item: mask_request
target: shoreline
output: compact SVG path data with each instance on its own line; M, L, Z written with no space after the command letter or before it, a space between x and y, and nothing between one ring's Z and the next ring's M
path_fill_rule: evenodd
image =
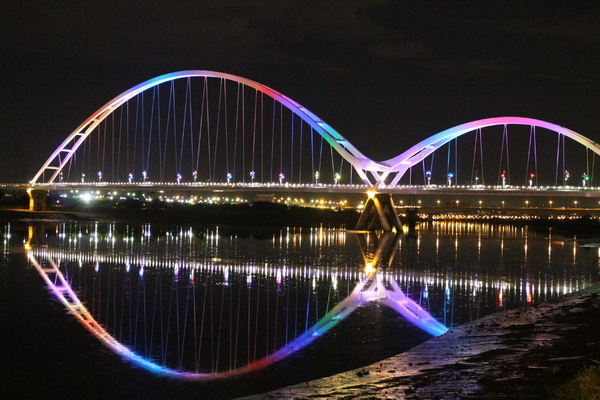
M321 225L344 226L350 229L355 227L361 214L355 209L335 209L292 206L267 202L258 202L251 204L220 204L172 205L156 207L143 207L139 204L117 207L109 207L103 206L54 209L46 211L30 211L24 208L14 207L0 207L0 221L44 221L59 222L63 221L92 222L147 223L198 225L218 225L245 228L273 228L317 226ZM563 236L596 239L600 242L600 220L587 217L571 219L538 218L534 219L509 219L498 217L479 217L465 219L453 218L437 219L433 221L454 220L464 220L469 222L502 225L527 226L531 229L539 231L551 231ZM418 218L417 223L426 223L433 220ZM406 225L407 221L401 216L401 223Z
M133 223L152 223L198 225L222 225L238 227L259 228L280 228L288 226L316 226L324 224L355 226L360 214L353 210L338 210L291 206L262 202L251 204L245 204L179 205L175 205L167 207L153 207L149 208L133 207L112 208L102 207L88 207L84 209L57 209L46 211L30 211L26 209L12 208L0 208L0 220L11 221L89 221Z
M406 352L368 366L320 379L245 398L250 399L279 398L299 399L314 398L347 399L425 399L541 399L549 395L552 389L569 381L579 372L600 358L600 323L600 284L556 299L522 308L493 314L457 327Z

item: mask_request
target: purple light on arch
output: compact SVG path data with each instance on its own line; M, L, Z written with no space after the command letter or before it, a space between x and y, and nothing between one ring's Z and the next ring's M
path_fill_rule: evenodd
M578 142L600 155L600 146L586 137L564 127L537 119L520 117L500 117L478 120L447 129L420 142L393 158L380 162L374 161L363 154L338 132L313 113L290 98L267 86L245 78L220 72L201 70L188 70L161 75L137 85L119 95L99 109L89 117L59 145L38 171L30 182L35 185L43 177L45 183L52 184L60 174L64 166L67 165L77 150L100 123L125 102L142 92L160 84L178 79L196 77L208 77L228 80L248 86L274 99L284 105L312 127L320 135L347 161L352 165L362 180L369 186L382 186L392 173L391 185L396 185L408 169L422 160L444 144L457 137L477 129L497 125L506 125L510 124L536 126L557 132ZM367 177L368 172L372 178ZM46 177L46 172L50 177Z
M459 125L436 134L414 145L410 148L397 156L391 159L381 162L381 164L386 165L389 170L381 176L380 183L391 173L396 174L390 185L396 185L408 169L421 161L440 147L452 140L462 135L481 128L500 125L524 125L540 127L563 135L581 144L591 150L600 156L600 145L580 134L564 127L548 122L532 118L510 117L498 117L478 120Z

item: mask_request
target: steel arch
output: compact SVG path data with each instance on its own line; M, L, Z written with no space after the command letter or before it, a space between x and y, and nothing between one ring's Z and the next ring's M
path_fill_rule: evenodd
M262 84L236 75L204 70L190 70L166 74L146 81L122 93L96 111L65 139L46 161L29 183L36 184L45 173L52 171L49 179L42 183L53 183L63 168L69 161L75 152L100 123L121 105L143 91L163 83L183 78L194 77L207 77L224 79L243 84L271 97L284 105L312 127L318 133L347 161L353 166L361 178L369 187L386 187L385 181L393 174L393 178L388 185L393 186L397 184L408 169L415 165L436 150L451 140L474 130L490 126L511 124L536 126L557 132L574 140L600 155L600 145L582 135L561 126L537 119L520 117L500 117L484 119L470 122L445 130L422 141L395 157L385 161L377 162L367 157L333 128L307 109L288 97ZM367 176L367 172L371 173L373 181Z
M493 126L502 125L526 125L544 128L561 134L581 144L591 150L600 156L600 145L586 137L574 131L558 125L537 119L521 117L496 117L494 118L482 119L459 125L436 134L414 145L406 151L395 157L386 161L380 162L388 169L380 176L377 186L382 186L385 180L390 174L395 173L394 177L391 181L389 185L396 185L409 168L415 165L436 150L453 139L477 129Z
M271 97L284 105L298 115L326 140L340 155L354 167L360 176L367 185L372 185L364 171L385 171L384 167L365 156L346 139L334 129L310 111L285 95L257 82L231 74L204 70L188 70L161 75L137 85L119 95L100 108L87 119L74 131L68 136L46 161L30 182L34 185L48 171L53 171L50 177L45 183L53 183L60 172L80 146L99 124L121 105L141 92L160 84L178 79L192 77L208 77L225 79L240 83L253 88Z

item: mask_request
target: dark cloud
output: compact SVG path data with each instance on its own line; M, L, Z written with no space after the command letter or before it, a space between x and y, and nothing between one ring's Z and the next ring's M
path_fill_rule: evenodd
M398 42L381 42L370 45L369 48L374 54L383 59L418 59L426 57L430 55L428 50L421 41L407 41L402 43Z
M211 69L240 75L263 83L293 98L327 121L369 156L379 159L393 156L414 142L439 131L470 120L508 114L534 117L555 122L594 137L600 124L596 106L600 92L598 43L600 36L600 8L597 2L455 2L387 0L275 1L252 0L152 1L52 1L31 0L0 2L0 86L0 134L4 142L15 143L15 138L42 136L47 146L35 141L18 143L38 166L49 153L75 127L102 104L132 86L160 74L186 69ZM0 159L13 158L9 145L0 148Z

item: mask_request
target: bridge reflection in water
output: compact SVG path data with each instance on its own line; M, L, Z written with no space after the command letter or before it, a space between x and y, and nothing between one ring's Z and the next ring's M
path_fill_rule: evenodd
M199 232L186 228L168 230L148 225L142 227L94 224L88 225L58 225L40 236L46 243L31 248L27 255L56 295L76 318L98 338L126 358L154 372L189 379L213 379L248 372L281 360L318 339L358 308L376 302L390 307L432 335L442 334L449 326L490 312L581 288L597 279L598 253L588 251L578 260L581 250L573 243L542 237L521 228L451 223L431 225L429 233L410 240L390 234L358 233L320 229L278 231L268 240L240 239L238 235L210 229ZM353 240L348 236L357 236L361 253ZM498 262L491 268L487 264L492 257Z

